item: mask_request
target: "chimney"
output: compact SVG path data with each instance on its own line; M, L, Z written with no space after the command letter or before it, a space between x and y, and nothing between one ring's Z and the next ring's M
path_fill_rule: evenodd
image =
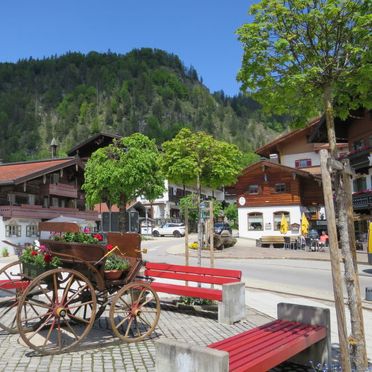
M58 145L56 140L53 136L53 138L50 145L52 158L56 158L57 154L57 149Z
M270 161L274 163L279 164L279 158L278 154L270 154Z

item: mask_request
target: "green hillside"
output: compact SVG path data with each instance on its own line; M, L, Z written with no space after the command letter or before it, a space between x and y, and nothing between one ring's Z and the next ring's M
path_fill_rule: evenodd
M159 144L173 137L181 127L188 127L194 130L203 130L218 138L237 144L243 151L250 151L263 143L286 127L285 119L266 116L258 104L246 96L227 97L221 92L211 93L202 83L195 68L186 68L178 57L159 50L141 49L132 51L125 55L92 52L86 55L79 53L71 53L58 57L52 57L41 60L22 60L17 63L0 63L0 158L4 161L15 161L49 156L49 145L53 136L59 141L61 154L93 133L102 132L126 135L139 131L155 139Z

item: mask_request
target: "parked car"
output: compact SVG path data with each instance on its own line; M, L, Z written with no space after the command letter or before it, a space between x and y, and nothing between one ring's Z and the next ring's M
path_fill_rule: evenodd
M226 223L219 222L214 224L214 232L217 234L221 234L222 232L222 231L226 230L230 232L230 234L232 234L232 230L229 224L227 223Z
M173 235L175 237L181 237L185 235L185 225L182 223L166 223L160 227L155 227L152 232L152 235L156 237L161 236L169 235Z

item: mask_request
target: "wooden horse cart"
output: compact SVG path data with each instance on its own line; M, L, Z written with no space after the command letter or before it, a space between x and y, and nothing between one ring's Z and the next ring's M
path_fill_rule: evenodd
M143 263L140 247L140 235L133 233L108 233L108 243L114 246L117 254L127 259L131 263L129 271L117 280L105 279L104 268L107 250L103 245L95 244L69 243L52 240L39 240L48 248L52 255L60 258L62 264L57 268L53 268L35 276L25 272L24 265L19 261L13 262L0 269L0 328L11 333L19 333L24 343L41 354L52 354L69 351L77 346L89 333L95 321L109 307L109 320L113 333L124 342L135 342L143 340L153 332L158 322L160 314L160 302L157 294L150 286L146 279L138 276ZM78 232L79 226L69 223L53 224L41 223L39 229L60 232Z

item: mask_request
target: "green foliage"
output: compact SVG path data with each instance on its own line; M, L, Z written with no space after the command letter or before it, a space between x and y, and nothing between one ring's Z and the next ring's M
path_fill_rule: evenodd
M4 257L8 257L9 255L9 253L8 248L4 247L1 249L1 256Z
M72 242L88 244L98 244L101 240L102 242L102 236L99 234L94 234L94 235L87 233L79 232L75 233L67 232L69 233L65 233L62 235L56 235L54 236L54 240L67 242Z
M188 212L188 217L189 221L194 222L196 222L198 217L198 208L197 195L192 193L185 196L180 199L180 210L182 215L185 216L185 211L187 208Z
M241 164L242 154L235 145L229 144L225 142L216 140L211 136L203 132L194 132L184 127L172 140L163 143L163 156L161 162L163 170L167 178L181 184L186 184L201 185L216 188L226 185L233 184L242 169Z
M211 300L201 298L193 297L187 297L181 296L179 302L179 303L187 305L200 305L198 306L207 305L212 305L215 303Z
M136 133L128 137L123 138L104 148L98 149L87 162L85 169L85 181L83 188L86 194L86 199L89 204L93 205L104 201L110 204L115 204L119 205L121 209L125 211L127 202L134 199L139 196L143 195L147 200L153 200L157 197L161 196L164 191L164 178L160 171L159 164L159 152L154 141L139 133Z
M106 259L104 269L107 270L125 270L129 269L130 266L129 261L124 258L121 257L114 254L110 254Z
M224 214L231 223L233 228L237 228L238 226L238 210L236 204L229 204L224 210Z
M39 248L35 247L28 247L24 249L20 258L21 263L27 263L34 264L41 267L46 268L55 268L61 265L61 261L57 256L52 256L48 250L44 247L42 250L43 245Z
M242 88L251 92L253 97L261 103L265 110L280 114L289 113L296 117L294 123L303 123L310 117L324 111L323 100L325 89L331 89L334 101L335 115L345 119L350 110L361 106L372 108L371 86L372 82L372 37L371 28L372 22L371 1L319 0L295 0L290 2L283 0L263 0L251 7L250 14L255 18L251 23L243 25L237 32L244 49L243 63L237 79L243 83Z
M14 161L50 157L50 141L55 137L60 145L59 150L61 155L79 142L83 141L90 135L99 131L118 134L125 136L140 132L154 139L159 144L174 137L182 127L206 131L215 137L235 144L245 151L250 151L263 144L269 137L287 127L285 117L273 117L263 112L260 106L252 98L240 95L232 98L225 96L222 91L212 95L199 79L195 68L185 68L177 56L159 50L146 48L133 51L125 55L92 52L86 55L79 53L71 53L58 57L46 58L42 60L29 59L13 63L0 63L0 127L2 134L0 141L0 158L6 161Z

